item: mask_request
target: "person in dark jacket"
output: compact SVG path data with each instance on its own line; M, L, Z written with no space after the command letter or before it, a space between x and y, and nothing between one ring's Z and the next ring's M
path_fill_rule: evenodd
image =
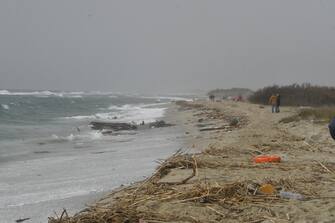
M279 108L281 104L281 98L280 94L277 94L276 107L276 113L279 113L280 112L280 108Z
M331 135L334 140L335 140L335 116L330 123L329 126L329 130Z

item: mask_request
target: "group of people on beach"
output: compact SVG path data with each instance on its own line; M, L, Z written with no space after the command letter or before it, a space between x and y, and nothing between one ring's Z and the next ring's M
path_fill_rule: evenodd
M269 104L272 105L272 113L279 113L280 111L280 107L279 109L281 102L281 98L280 94L272 94L272 95L269 99Z

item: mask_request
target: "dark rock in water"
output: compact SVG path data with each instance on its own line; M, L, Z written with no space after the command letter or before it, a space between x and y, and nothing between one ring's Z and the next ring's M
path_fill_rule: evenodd
M106 122L91 122L90 124L92 129L97 130L112 130L116 131L129 130L136 130L137 128L137 126L132 124L126 123L107 122Z
M166 123L165 121L161 120L162 121L157 121L149 124L149 127L152 128L159 128L166 127L175 126L172 124Z
M111 130L106 130L101 132L103 133L101 134L106 135L112 135L113 133L113 131Z
M132 123L104 122L91 122L90 124L92 129L102 131L102 134L106 135L110 135L113 134L113 131L141 130L149 128L160 128L174 126L173 124L165 123L167 122L160 120L162 121L158 121L151 123L145 124L143 121L140 125L130 124Z

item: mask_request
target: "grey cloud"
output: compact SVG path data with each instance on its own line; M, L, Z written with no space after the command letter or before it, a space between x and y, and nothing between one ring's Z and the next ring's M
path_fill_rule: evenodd
M335 13L335 2L330 0L317 1L313 0L205 0L99 0L95 1L87 0L1 0L0 8L0 89L40 89L124 91L131 92L186 92L198 89L207 89L219 87L233 87L237 86L255 88L274 83L311 82L318 84L335 85Z

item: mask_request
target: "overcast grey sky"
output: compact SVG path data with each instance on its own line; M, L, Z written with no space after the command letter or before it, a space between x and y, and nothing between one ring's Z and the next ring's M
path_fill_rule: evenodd
M326 85L335 85L335 1L331 0L0 0L0 89L43 89L121 91L130 92L186 92L199 89L242 87L256 88L275 83L279 84L307 82Z

